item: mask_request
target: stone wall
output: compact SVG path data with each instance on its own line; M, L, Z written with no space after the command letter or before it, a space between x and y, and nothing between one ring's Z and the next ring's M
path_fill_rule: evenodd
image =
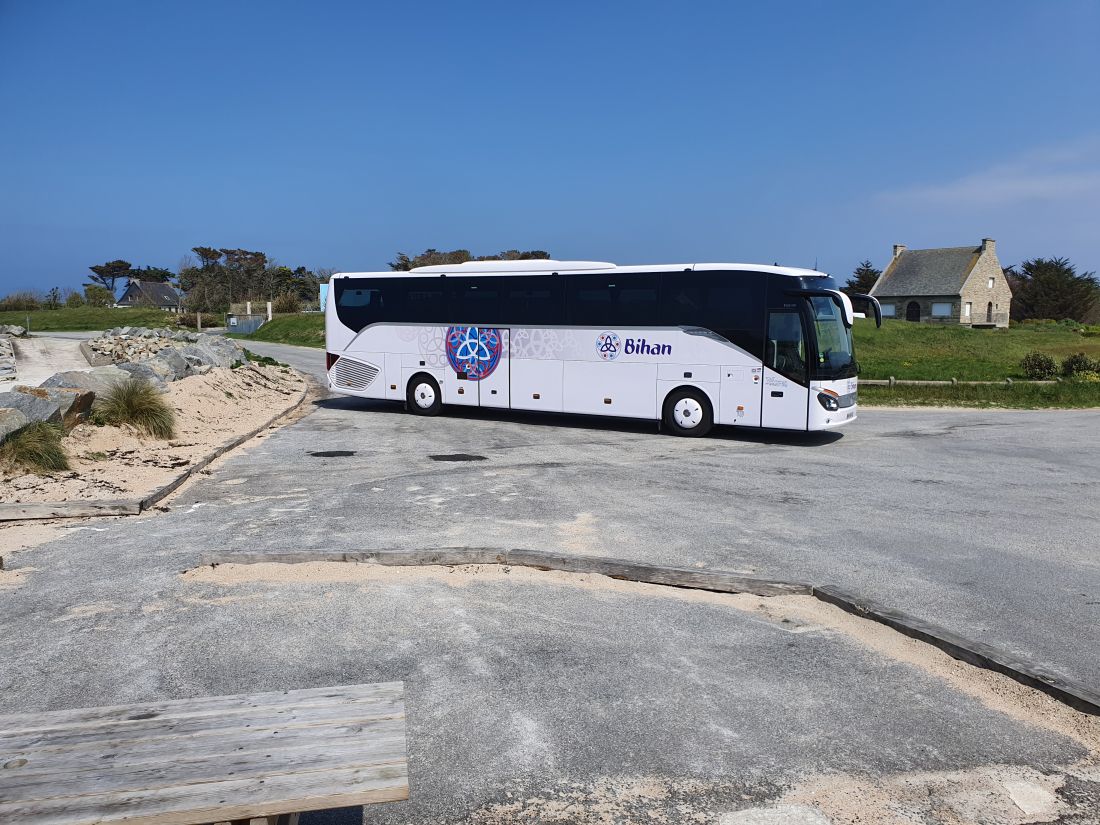
M959 322L964 324L981 325L989 323L999 327L1007 327L1009 323L1012 292L1005 278L994 248L989 247L982 254L961 290ZM965 302L971 303L971 315L968 319L965 315ZM991 316L987 321L987 310L992 303ZM993 286L988 286L992 278Z

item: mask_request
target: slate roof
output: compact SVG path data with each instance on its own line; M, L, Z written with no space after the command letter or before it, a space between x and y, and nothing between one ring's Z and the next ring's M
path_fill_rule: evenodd
M157 282L131 281L122 297L118 303L123 304L138 304L144 301L158 307L177 306L180 300L179 294L169 283Z
M977 262L982 250L980 246L961 247L903 251L889 266L872 290L872 294L881 297L937 296L959 294L968 276Z

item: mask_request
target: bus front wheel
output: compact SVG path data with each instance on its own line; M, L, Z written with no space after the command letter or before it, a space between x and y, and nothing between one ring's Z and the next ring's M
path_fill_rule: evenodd
M430 416L438 414L442 406L442 397L439 386L434 378L426 374L417 374L410 379L407 389L407 409L414 414Z
M685 388L672 391L665 400L663 417L665 425L675 435L690 437L698 437L706 435L713 427L713 413L708 398L701 392L695 389Z

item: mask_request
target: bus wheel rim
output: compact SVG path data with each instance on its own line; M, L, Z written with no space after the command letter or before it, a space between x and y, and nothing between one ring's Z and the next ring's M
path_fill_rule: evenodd
M414 395L415 401L419 407L427 409L434 405L436 398L435 390L432 386L426 383L419 383L414 390Z
M691 429L697 426L701 423L703 416L703 409L701 404L694 398L686 397L678 400L674 406L673 412L676 423L683 429Z

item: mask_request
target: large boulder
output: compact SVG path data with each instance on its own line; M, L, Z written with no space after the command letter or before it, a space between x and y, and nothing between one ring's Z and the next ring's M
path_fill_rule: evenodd
M164 378L150 366L148 362L135 363L127 362L116 365L122 370L129 374L133 378L147 381L156 386L159 391L167 392L167 385Z
M38 398L57 403L59 407L61 416L66 424L73 424L87 417L91 410L96 394L88 389L64 387L31 387L20 385L13 388L13 392L34 396Z
M97 395L104 395L116 384L127 380L131 377L129 373L114 365L97 367L86 371L70 371L58 373L43 381L40 387L72 387L90 390Z
M0 334L8 335L16 337L21 337L26 335L26 330L24 327L16 325L8 325L4 324L0 326Z
M0 408L7 408L18 410L31 422L42 421L53 423L61 423L62 415L59 403L48 398L44 398L31 394L12 391L0 393Z
M12 408L0 408L0 443L11 433L30 423L30 420L21 410Z
M194 343L182 348L180 351L188 363L193 365L206 364L217 367L228 368L239 362L244 361L243 349L235 341L219 336L204 334L198 334Z
M155 357L140 362L147 365L165 381L173 381L184 377L189 374L189 364L177 349L170 347L160 351Z

